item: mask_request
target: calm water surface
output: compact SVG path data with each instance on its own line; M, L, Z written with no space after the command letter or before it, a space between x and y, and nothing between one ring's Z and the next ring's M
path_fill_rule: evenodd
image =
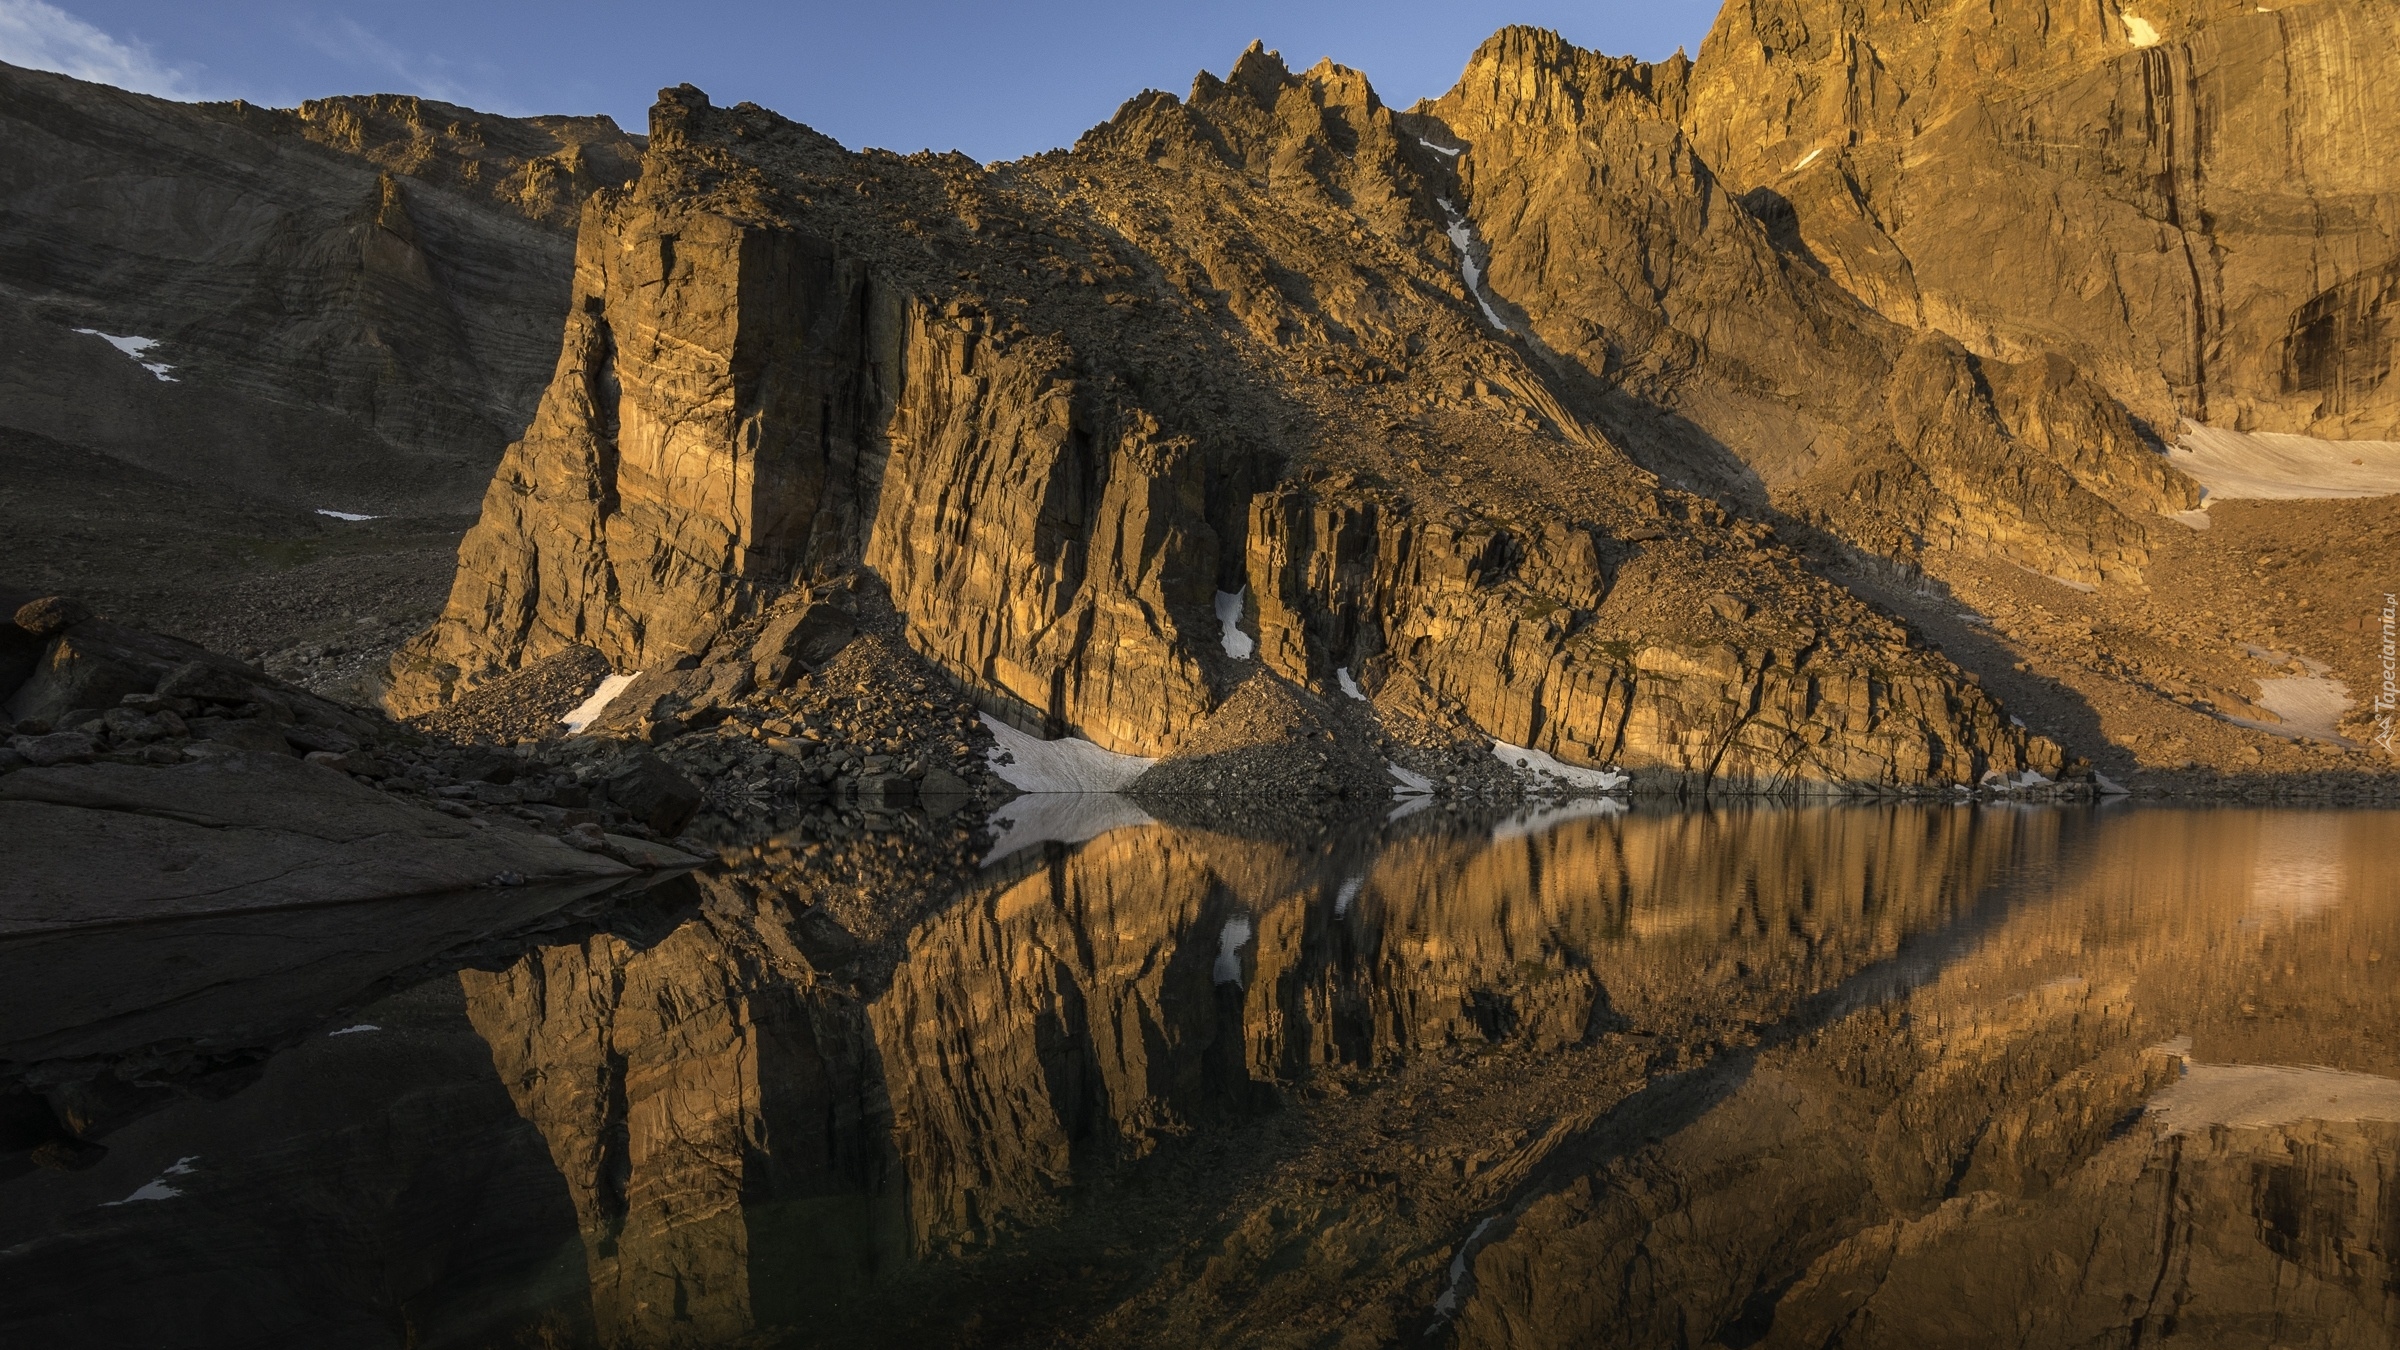
M830 890L831 858L718 870L510 939L545 908L537 896L191 924L0 947L0 1060L105 1120L107 1155L79 1172L0 1160L0 1345L51 1346L2199 1346L2391 1346L2400 1314L2400 814L1960 807L1573 813L1466 827L1421 817L1291 845L1177 829L1125 812L1089 842L1032 844L940 882L913 918L876 929L872 896Z

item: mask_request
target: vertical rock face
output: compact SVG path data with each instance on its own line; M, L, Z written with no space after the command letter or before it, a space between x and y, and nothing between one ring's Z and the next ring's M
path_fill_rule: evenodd
M1622 562L1638 550L1560 521L1521 535L1493 522L1461 516L1425 519L1389 495L1292 486L1253 500L1250 585L1258 598L1261 658L1299 683L1321 683L1336 668L1351 669L1372 692L1398 682L1408 696L1454 707L1502 741L1546 751L1571 763L1624 764L1647 786L1735 783L1782 790L1978 782L1986 772L2058 771L2057 749L2009 735L2004 714L1976 688L1955 686L1919 652L1848 650L1812 630L1792 631L1781 646L1755 630L1742 643L1615 639L1604 558Z
M719 629L851 547L877 465L873 439L897 358L898 317L860 268L809 237L645 197L601 194L588 207L559 369L526 436L510 448L487 495L483 518L461 547L460 569L444 621L400 656L392 708L409 713L437 705L467 677L576 645L593 646L628 670L702 650Z
M1775 236L1779 215L1722 178L1683 124L1707 115L1690 65L1601 58L1536 29L1508 29L1483 45L1452 92L1423 109L1428 120L1469 145L1457 172L1488 255L1490 290L1558 360L1581 369L1604 418L1626 444L1648 447L1653 466L1710 480L1722 491L1817 521L1872 552L1905 557L1943 548L1995 554L2074 581L2138 580L2155 516L2197 504L2196 491L2163 463L2116 402L2065 363L2037 357L2022 368L1890 321Z
M889 468L863 561L885 579L908 618L910 641L1011 720L1053 736L1071 730L1108 748L1137 752L1158 747L1214 705L1211 685L1194 653L1206 637L1218 569L1218 540L1209 520L1208 457L1188 438L1166 436L1150 414L1102 399L1076 380L1071 355L1054 342L1003 346L977 312L936 314L920 304L911 309L905 365L910 375L889 429Z
M1719 12L1679 116L1703 154L1738 190L1789 209L1799 243L1830 277L1896 323L1942 331L1981 355L2013 361L2042 350L2066 355L2164 433L2182 416L2220 425L2345 437L2389 437L2400 423L2391 314L2400 174L2382 143L2400 113L2394 78L2400 30L2388 8L2342 0L2269 8L2165 0L2093 6L2014 0L1994 5L1832 5L1800 0L1737 0Z
M1222 82L1204 78L1188 104L1148 95L1059 161L989 172L957 160L856 155L760 109L717 110L688 88L661 96L641 181L586 208L565 351L534 424L496 477L443 619L396 660L389 707L411 713L570 644L592 645L628 671L701 655L794 583L860 565L882 579L915 647L1018 725L1143 755L1171 751L1250 668L1223 648L1214 595L1249 588L1261 598L1272 670L1325 690L1344 666L1489 732L1578 761L1659 769L1662 784L1917 786L2054 763L1941 663L1916 654L1829 704L1824 682L1867 675L1811 656L1822 612L1866 613L1711 507L1667 495L1579 410L1579 388L1481 326L1420 157L1358 75L1328 64L1299 77L1255 50ZM1738 568L1716 580L1651 566L1615 608L1599 539L1657 521ZM1436 431L1497 449L1499 504L1466 508L1393 442L1421 445ZM1340 479L1354 485L1414 478L1431 506L1402 509L1393 493L1295 494L1288 481L1311 461L1380 465ZM1728 644L1698 614L1747 615L1754 602L1712 592L1736 583L1783 597L1777 640ZM2112 464L2115 442L2059 450ZM2119 470L2128 499L2162 481ZM2108 540L2104 502L2077 522ZM2056 546L2046 518L2019 533ZM1994 436L2013 435L1984 399Z

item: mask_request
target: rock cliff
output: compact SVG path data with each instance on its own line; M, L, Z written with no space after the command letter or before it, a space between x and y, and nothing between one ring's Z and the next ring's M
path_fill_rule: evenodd
M2117 402L2066 362L2033 351L2020 366L1888 319L1776 239L1779 217L1718 170L1682 123L1708 114L1689 63L1602 58L1537 29L1507 29L1483 45L1452 92L1419 110L1423 126L1468 149L1456 160L1460 189L1486 258L1492 303L1540 349L1569 370L1619 438L1663 473L1820 525L1868 552L1911 560L1946 550L1993 554L2078 582L2138 581L2160 514L2198 505L2196 488L2168 467Z
M1188 102L1145 94L1069 152L988 171L954 157L855 154L761 109L717 109L688 87L661 96L639 182L587 205L565 351L533 425L496 477L443 619L395 661L392 708L414 713L573 644L593 645L623 670L724 656L790 587L857 565L881 577L917 649L1012 722L1146 756L1170 752L1255 666L1224 643L1216 596L1255 596L1270 670L1325 693L1361 675L1410 707L1584 764L1620 761L1670 784L1911 787L2059 765L1941 660L1910 645L1756 528L1658 482L1576 407L1577 390L1488 328L1456 269L1440 163L1354 73L1328 63L1300 76L1254 49L1224 82L1204 77ZM1727 645L1727 628L1764 606L1777 633ZM1381 579L1335 580L1361 564Z
M2398 115L2392 70L2400 32L2388 8L2343 0L2270 7L2155 0L2087 5L2011 0L1992 5L1835 5L1796 0L1738 0L1723 7L1694 67L1679 118L1700 154L1744 197L1786 211L1803 259L1878 312L1905 326L1940 332L1987 358L2013 361L2050 351L2070 358L2164 435L2184 416L2214 425L2359 438L2391 437L2400 420L2388 317L2400 247L2392 222L2400 181L2380 143Z
M8 128L0 158L0 421L216 492L237 483L242 497L358 511L465 507L506 440L522 427L551 363L565 302L571 218L584 192L623 177L635 144L601 119L508 120L408 98L331 99L293 111L169 102L31 70L0 66L0 119ZM148 341L134 360L102 337Z

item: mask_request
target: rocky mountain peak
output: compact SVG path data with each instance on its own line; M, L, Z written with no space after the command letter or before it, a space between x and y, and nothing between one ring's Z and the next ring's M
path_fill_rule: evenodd
M1551 30L1514 24L1489 37L1470 58L1457 84L1430 109L1446 119L1454 114L1484 124L1578 126L1620 116L1679 118L1689 62L1679 57L1657 65L1631 57L1610 57L1572 45Z

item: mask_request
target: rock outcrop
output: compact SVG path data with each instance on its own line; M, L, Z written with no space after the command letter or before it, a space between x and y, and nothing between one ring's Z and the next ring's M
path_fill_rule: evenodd
M491 829L399 801L332 767L274 753L236 750L174 767L101 763L22 769L0 777L0 824L11 844L7 905L0 907L0 934L12 936L93 926L443 894L505 884L570 883L603 889L635 875L635 868L543 835Z
M468 509L504 443L523 426L552 363L565 306L574 213L590 189L626 177L636 144L602 119L504 119L406 98L335 99L292 111L169 102L36 71L0 66L0 343L0 422L178 480L248 500L366 512Z
M1910 560L1944 549L1993 554L2075 581L2138 580L2158 515L2198 505L2197 489L2169 467L2115 400L2065 362L2026 352L2023 368L1884 318L1775 237L1779 217L1723 178L1680 123L1698 117L1691 65L1598 57L1539 29L1507 29L1484 44L1453 91L1419 110L1426 128L1468 148L1456 160L1466 217L1475 224L1492 299L1542 351L1569 368L1606 423L1654 469L1825 527L1866 551Z
M1986 6L1735 2L1725 5L1700 53L1679 118L1694 146L1737 192L1786 212L1801 258L1880 313L1906 327L1935 331L1997 361L2065 355L2166 436L2183 416L2216 426L2386 439L2400 427L2390 316L2400 244L2392 223L2400 179L2381 143L2399 116L2393 69L2400 33L2388 8L2345 0L2266 8L2155 0L2085 6L2018 0Z
M952 158L857 155L760 109L718 110L689 88L662 95L639 183L587 206L565 351L533 427L503 462L441 621L395 660L391 708L416 713L573 645L594 647L625 672L731 659L762 613L795 587L861 566L882 579L917 650L1018 726L1151 756L1170 750L1255 667L1223 644L1217 594L1260 596L1272 670L1330 694L1347 659L1384 658L1373 679L1426 690L1427 709L1587 764L1619 759L1669 785L1914 787L2058 765L1930 653L1837 663L1816 634L1868 622L1867 612L1713 506L1658 487L1518 349L1479 330L1475 298L1460 284L1424 158L1356 74L1328 64L1299 77L1253 50L1225 83L1203 79L1188 105L1145 95L1067 157L993 173ZM1291 538L1297 476L1322 472L1414 487L1426 523L1343 546ZM1699 572L1648 565L1612 607L1598 538L1682 539ZM1395 453L1444 435L1493 446L1502 478L1472 488ZM1754 611L1738 590L1776 597L1790 641L1716 655L1716 625ZM1330 576L1387 546L1386 584L1343 591ZM1291 634L1313 623L1333 645L1313 659ZM1584 657L1565 655L1567 630L1583 630ZM1255 173L1290 187L1262 198Z

